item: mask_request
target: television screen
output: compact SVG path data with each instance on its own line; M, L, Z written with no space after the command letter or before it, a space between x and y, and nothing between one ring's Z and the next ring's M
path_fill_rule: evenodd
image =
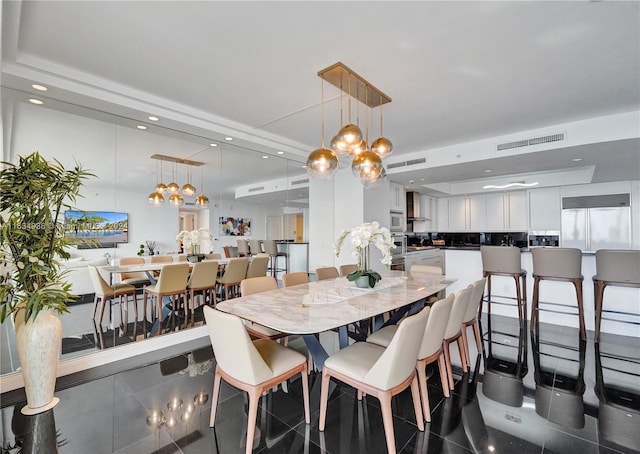
M128 243L128 213L100 211L85 211L67 210L65 213L65 236L73 239L79 248L99 248L114 247L116 243Z

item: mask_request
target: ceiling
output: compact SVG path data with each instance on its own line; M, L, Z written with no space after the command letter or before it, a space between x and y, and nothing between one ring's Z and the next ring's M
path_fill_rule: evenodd
M614 121L594 121L588 133L570 133L568 142L511 153L480 153L480 144L502 137L525 137L529 132L601 118L640 111L640 3L587 1L549 2L141 2L108 2L6 1L2 3L2 85L31 93L34 81L49 86L46 96L149 123L148 114L160 117L157 125L220 141L229 134L239 146L276 156L276 151L285 151L284 157L301 162L321 143L321 83L316 72L340 60L394 100L384 107L384 134L395 143L391 162L426 154L427 162L422 166L389 172L390 178L421 190L427 185L590 167L591 182L640 179L640 126L616 130ZM327 143L339 127L341 99L337 88L324 84L325 136ZM460 144L467 144L461 159L437 159ZM353 104L352 120L364 124L367 112ZM379 134L378 108L369 131L371 140ZM131 159L143 166L148 154L132 152ZM237 184L249 184L254 175Z

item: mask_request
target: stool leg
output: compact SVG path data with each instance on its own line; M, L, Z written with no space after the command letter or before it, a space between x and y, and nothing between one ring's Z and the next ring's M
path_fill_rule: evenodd
M530 330L534 330L537 326L538 320L538 307L539 289L539 285L540 279L538 276L534 276L533 292L532 301L532 308L531 317Z
M522 292L523 312L523 316L524 314L523 320L527 321L527 297L526 278L526 274L522 275L521 274L522 286Z
M514 275L514 277L516 285L516 296L518 311L518 316L520 320L524 320L523 314L522 301L522 296L519 275Z
M487 279L487 313L489 317L491 314L491 274L488 274Z
M599 340L601 325L602 311L603 301L603 297L605 286L605 281L594 281L594 294L595 316L595 337L594 341L599 344Z
M581 339L586 341L586 331L584 315L583 298L582 283L582 279L577 278L572 280L576 290L578 310L580 331Z

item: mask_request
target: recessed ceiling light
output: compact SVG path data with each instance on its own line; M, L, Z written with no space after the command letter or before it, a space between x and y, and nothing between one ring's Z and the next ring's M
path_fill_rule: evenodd
M493 171L491 169L487 169L483 171L486 173L490 173Z
M43 91L43 92L48 90L48 88L42 85L36 84L32 84L32 88L39 91Z
M43 101L35 98L31 98L30 97L29 102L36 105L43 105L44 103Z
M582 158L575 158L571 160L574 162L578 162L582 161Z
M150 116L148 118L150 121L154 121L155 122L159 121L159 118L154 116Z
M420 181L425 181L425 178L420 178Z
M147 129L147 126L141 125L137 125L136 127L138 128L136 129L145 130Z
M282 151L277 151L278 156L279 155L283 155L285 153Z
M233 139L234 138L228 136L223 139L227 141L232 141Z
M216 147L219 145L216 143L210 143L209 145L212 147Z
M305 165L300 166L305 169L308 167Z
M270 157L267 155L263 155L262 157L263 159L267 159Z

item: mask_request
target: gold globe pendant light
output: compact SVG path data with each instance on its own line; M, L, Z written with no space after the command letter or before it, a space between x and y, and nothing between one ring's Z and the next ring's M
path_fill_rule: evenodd
M165 198L162 193L162 192L158 190L159 182L158 170L158 166L156 163L156 185L154 190L148 197L148 203L151 205L156 207L161 206L165 203Z
M331 177L337 172L338 164L338 157L334 151L325 147L324 140L325 131L324 116L324 80L322 80L321 87L321 110L322 114L321 129L322 136L321 141L321 147L311 152L307 158L306 167L308 173L312 178L321 179L326 179Z
M378 177L374 179L361 179L361 182L364 187L368 189L374 189L382 187L387 177L385 168L383 167Z
M197 196L195 200L195 205L199 207L200 208L204 208L208 207L209 201L209 199L203 194L204 190L203 185L203 170L201 166L201 190L200 195Z
M338 155L338 156L345 157L349 156L348 144L342 140L342 138L337 134L332 137L330 144L330 148L334 150ZM340 86L340 125L343 126L343 90Z
M381 158L385 158L391 154L393 150L393 146L392 142L388 139L384 137L383 128L382 101L380 104L380 137L373 141L371 146L371 150L378 154Z
M167 191L167 186L162 182L163 176L163 161L161 158L160 163L160 176L155 188L156 192L163 194Z
M348 94L349 98L348 103L349 124L342 126L336 136L339 143L342 143L346 152L352 155L355 149L363 141L363 135L361 130L357 125L351 124L351 76L349 73L348 80Z
M176 164L177 165L174 161L172 169L172 182L167 185L167 192L170 194L176 194L180 190L180 186L175 182Z
M188 166L187 175L187 183L185 183L182 187L182 193L187 196L192 196L196 194L197 190L191 183L191 166Z
M361 183L366 186L366 183L369 183L378 179L384 168L380 156L372 151L365 148L365 149L355 156L352 162L352 171L355 176L360 179ZM367 115L366 128L367 138L368 140L369 122L369 116ZM365 94L365 103L368 104L368 100Z
M173 206L178 207L183 205L184 204L184 200L183 196L178 193L174 193L176 194L172 194L169 198L169 203Z

